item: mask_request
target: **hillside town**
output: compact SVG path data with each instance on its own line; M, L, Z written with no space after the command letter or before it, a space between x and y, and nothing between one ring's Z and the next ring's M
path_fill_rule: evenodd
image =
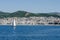
M0 18L0 25L12 25L13 20L15 19L16 23L16 25L60 25L60 18L54 17L50 16L52 17L18 17L6 18Z

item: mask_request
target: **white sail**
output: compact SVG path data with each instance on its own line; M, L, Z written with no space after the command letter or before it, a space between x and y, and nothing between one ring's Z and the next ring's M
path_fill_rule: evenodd
M16 26L16 23L14 18L14 24L13 22L14 26Z
M16 28L16 23L14 18L13 23L14 31Z

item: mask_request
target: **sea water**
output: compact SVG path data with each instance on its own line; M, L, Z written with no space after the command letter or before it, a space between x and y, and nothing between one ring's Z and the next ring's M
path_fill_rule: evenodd
M0 25L0 40L60 40L60 26L55 26L45 25L47 26L43 25L17 25L15 31L13 27L14 26L6 25Z

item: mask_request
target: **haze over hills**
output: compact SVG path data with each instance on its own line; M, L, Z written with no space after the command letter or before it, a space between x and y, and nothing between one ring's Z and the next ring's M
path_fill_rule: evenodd
M39 16L49 17L50 16L56 17L60 17L60 13L56 12L46 13L33 13L25 11L17 11L12 13L4 12L0 11L0 18L2 18L6 17L4 18L9 17L25 17L36 16L38 17Z

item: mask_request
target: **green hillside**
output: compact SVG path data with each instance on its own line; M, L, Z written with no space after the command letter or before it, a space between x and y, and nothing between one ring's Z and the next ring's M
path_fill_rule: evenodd
M11 14L6 12L1 12L0 10L0 18L8 17L10 16L7 16Z
M17 11L12 13L2 12L0 10L0 18L2 18L6 17L4 18L9 17L27 17L34 16L39 17L40 16L47 17L51 16L56 17L60 17L60 13L55 12L57 13L32 13L24 11Z
M27 12L23 11L17 11L12 13L8 16L11 17L24 17Z

